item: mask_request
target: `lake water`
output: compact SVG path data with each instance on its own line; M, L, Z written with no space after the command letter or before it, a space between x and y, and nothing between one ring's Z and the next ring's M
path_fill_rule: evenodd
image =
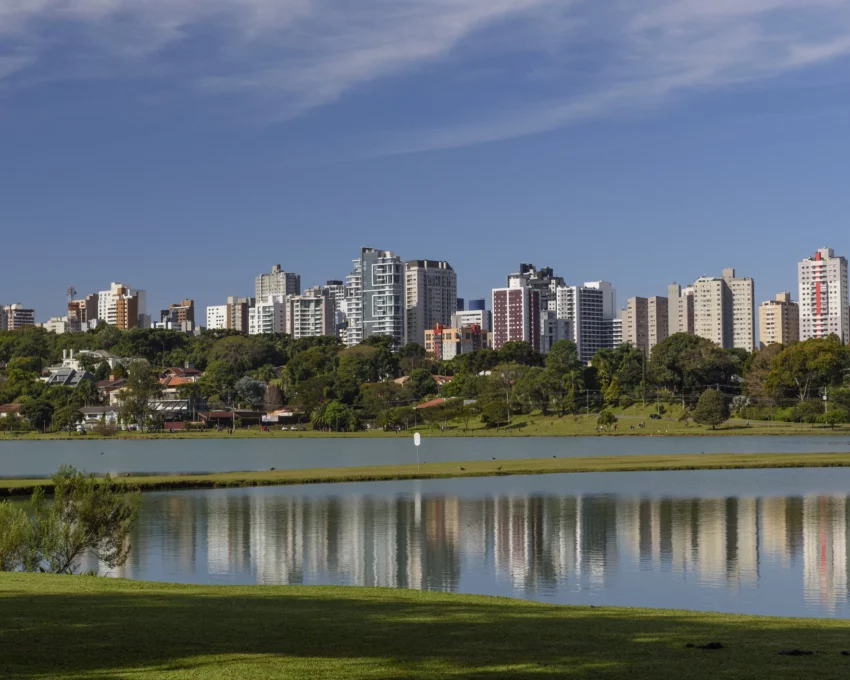
M134 441L118 440L0 442L0 477L50 476L61 464L70 464L90 472L105 473L215 472L306 468L415 463L415 449L410 439L327 438L223 439ZM607 437L603 436L546 438L542 437L466 438L430 436L426 432L420 450L421 459L430 462L445 462L515 458L605 456L701 453L785 453L850 452L850 439L846 436L767 436L665 437L643 436Z
M584 474L170 492L146 494L129 562L111 575L140 579L215 584L338 584L397 587L518 597L558 603L660 607L777 615L845 617L850 613L848 601L850 510L850 469L801 469Z

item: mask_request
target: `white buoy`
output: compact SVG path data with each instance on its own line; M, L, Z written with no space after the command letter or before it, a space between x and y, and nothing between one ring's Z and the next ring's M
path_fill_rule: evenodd
M414 433L414 442L416 449L417 466L417 470L419 470L419 447L421 443L421 436L419 432Z

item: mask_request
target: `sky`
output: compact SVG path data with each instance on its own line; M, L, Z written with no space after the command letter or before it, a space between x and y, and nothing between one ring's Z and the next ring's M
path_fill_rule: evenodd
M664 295L670 281L686 284L730 266L755 279L757 303L796 287L796 262L824 245L848 256L850 121L850 0L257 0L0 0L0 303L20 302L36 309L39 321L63 313L69 285L81 294L106 289L113 280L146 290L149 313L190 296L201 309L230 295L252 295L254 277L276 265L301 274L303 287L346 277L361 246L392 250L405 259L445 259L457 270L460 297L488 297L522 261L552 267L572 285L603 278L616 285L620 307L632 295Z

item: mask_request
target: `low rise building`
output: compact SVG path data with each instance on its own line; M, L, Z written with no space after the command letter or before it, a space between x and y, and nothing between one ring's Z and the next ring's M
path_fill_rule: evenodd
M82 330L81 322L74 316L69 315L64 317L54 317L37 325L49 332L57 334L76 333Z
M23 307L19 302L14 304L6 305L2 308L2 314L0 314L0 330L5 330L14 331L26 327L35 325L35 310Z

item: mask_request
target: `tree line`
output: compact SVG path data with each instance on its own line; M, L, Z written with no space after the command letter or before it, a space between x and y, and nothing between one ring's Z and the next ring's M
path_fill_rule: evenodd
M79 416L79 407L101 401L95 382L111 376L129 381L122 408L128 419L144 425L152 416L146 405L162 392L159 377L166 367L191 365L205 373L200 380L179 387L183 399L204 401L212 408L230 406L269 410L287 405L306 415L316 428L338 431L358 430L368 422L384 428L408 427L424 419L468 422L475 417L492 426L509 424L513 415L535 412L560 416L626 408L636 403L679 404L683 410L693 410L706 389L719 392L728 410L744 418L837 423L850 422L850 350L834 336L781 346L776 344L753 352L723 349L708 340L687 334L674 334L654 347L649 357L630 345L598 351L589 366L579 361L575 343L560 340L546 356L537 352L526 342L510 342L499 350L482 349L444 361L433 360L420 345L408 344L395 353L391 337L371 337L356 347L344 348L336 337L294 339L282 334L246 336L233 331L206 331L197 335L150 329L122 331L103 324L85 333L56 335L37 328L0 332L0 403L20 402L23 413L35 429L71 427ZM96 358L85 357L80 361L93 377L74 388L47 385L38 379L43 369L61 360L63 350L106 350L127 360L113 369ZM438 395L450 401L434 409L413 409L416 404ZM443 386L434 376L447 376L453 379Z

